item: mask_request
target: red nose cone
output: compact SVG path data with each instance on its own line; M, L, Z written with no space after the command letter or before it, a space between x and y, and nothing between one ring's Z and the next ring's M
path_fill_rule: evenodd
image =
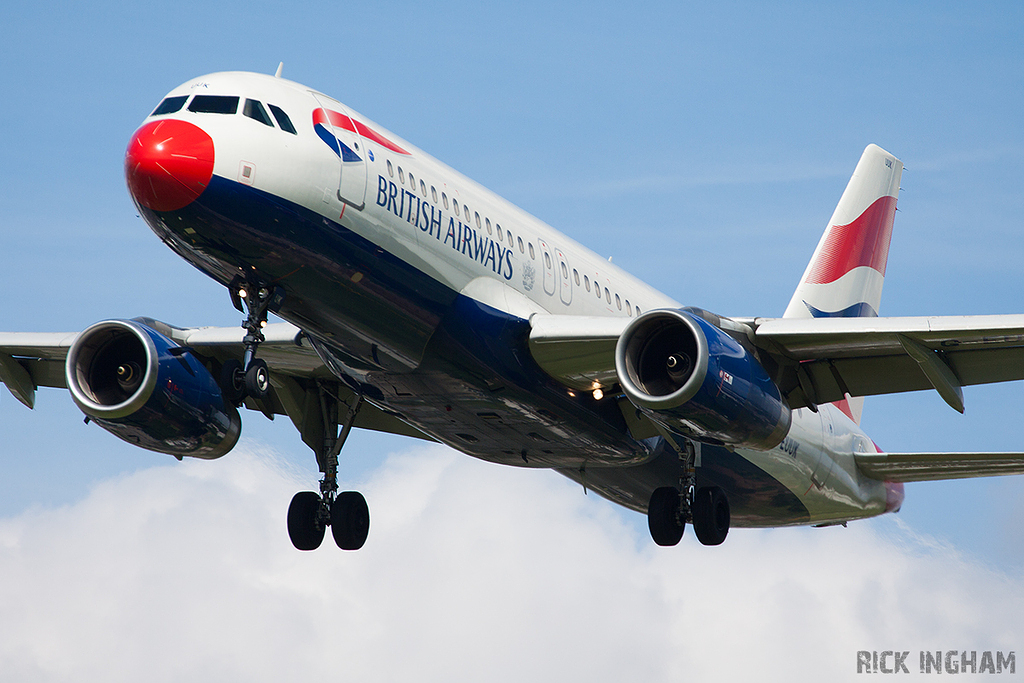
M127 148L125 159L125 173L129 190L139 204L155 211L171 211L185 207L202 194L211 179L214 165L214 146L211 137L199 127L184 121L167 119L148 123L136 131Z

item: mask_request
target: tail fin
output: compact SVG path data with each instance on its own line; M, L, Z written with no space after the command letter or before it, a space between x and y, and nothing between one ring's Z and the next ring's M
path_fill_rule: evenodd
M894 156L872 144L865 149L825 231L784 314L784 318L838 317L873 317L878 315L903 163ZM863 399L848 398L838 406L857 423L860 419Z

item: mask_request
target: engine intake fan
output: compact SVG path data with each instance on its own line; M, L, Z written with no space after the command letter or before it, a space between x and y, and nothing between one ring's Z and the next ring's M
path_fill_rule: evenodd
M616 345L616 369L621 386L629 400L652 420L705 442L767 451L778 445L788 433L791 422L791 412L777 387L753 354L725 331L689 311L665 309L648 312L633 320L622 333Z
M68 352L65 371L67 384L73 399L82 411L100 426L133 445L178 457L217 458L230 451L240 436L241 422L236 408L224 399L215 378L192 354L152 328L133 320L110 320L93 324L79 335Z

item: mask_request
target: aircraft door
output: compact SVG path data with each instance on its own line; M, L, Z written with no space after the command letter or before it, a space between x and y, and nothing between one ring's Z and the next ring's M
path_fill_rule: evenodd
M561 301L566 305L570 305L572 298L572 284L570 278L570 270L565 255L561 250L556 248L556 252L559 272L560 294Z
M834 424L829 410L822 406L818 412L821 424L822 436L822 449L821 456L811 476L813 484L818 488L822 488L829 478L834 463L835 445Z
M341 103L322 95L314 97L321 107L313 114L314 128L317 134L334 152L339 157L337 199L360 210L364 207L365 201L367 170L365 144L359 133L354 121Z
M545 293L552 296L555 294L556 284L554 264L551 250L544 240L538 239L538 243L540 247L543 272L543 284Z

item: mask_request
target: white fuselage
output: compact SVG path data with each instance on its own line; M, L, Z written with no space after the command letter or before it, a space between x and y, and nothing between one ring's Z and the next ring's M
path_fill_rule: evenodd
M203 76L172 91L169 96L201 93L234 95L276 105L287 113L298 130L298 135L238 114L194 113L186 109L146 119L176 118L196 124L210 135L216 150L213 176L286 200L345 228L452 292L524 321L534 314L632 317L656 308L679 308L681 304L425 153L403 139L334 100L292 81L241 72ZM877 515L898 505L884 483L863 477L855 463L853 453L875 452L873 443L848 416L830 404L817 410L795 409L788 437L770 451L738 450L738 454L791 492L805 506L808 516L776 523L821 524ZM347 162L313 131L317 109L333 111L359 123L352 132L323 122L360 160ZM420 359L414 349L389 347L384 341L379 346L413 370ZM366 337L374 337L370 323L353 323ZM353 273L351 281L360 279L373 273ZM627 498L608 496L627 505ZM306 320L292 320L304 329ZM430 424L416 424L429 433ZM460 446L441 435L440 440Z

